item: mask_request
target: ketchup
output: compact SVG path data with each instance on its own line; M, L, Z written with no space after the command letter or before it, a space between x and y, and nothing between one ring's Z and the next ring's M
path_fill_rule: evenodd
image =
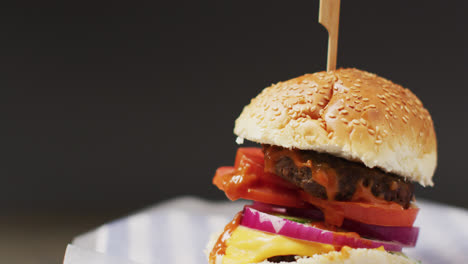
M215 264L216 262L216 256L219 255L225 255L226 247L227 247L226 243L229 238L231 237L232 233L239 225L241 221L243 215L243 211L237 213L232 221L227 225L225 227L223 232L219 237L210 253L209 260L210 264Z

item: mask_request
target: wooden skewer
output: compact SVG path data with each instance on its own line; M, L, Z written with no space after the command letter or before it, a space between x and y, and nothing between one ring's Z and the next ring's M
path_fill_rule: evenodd
M320 0L319 17L319 23L323 25L327 30L329 34L328 46L327 65L327 71L332 71L336 69L337 56L338 36L339 23L340 5L340 0Z

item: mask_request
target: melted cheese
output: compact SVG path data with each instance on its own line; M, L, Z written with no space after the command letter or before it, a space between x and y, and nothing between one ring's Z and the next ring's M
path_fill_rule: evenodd
M227 246L225 254L223 258L223 264L238 264L257 263L265 260L271 257L286 255L311 256L318 254L327 253L336 249L331 245L294 239L279 235L272 234L240 226L232 233L232 235L227 242Z

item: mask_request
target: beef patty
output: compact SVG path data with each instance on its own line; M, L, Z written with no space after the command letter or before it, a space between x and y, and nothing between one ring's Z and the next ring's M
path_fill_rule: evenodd
M377 198L398 203L407 209L414 196L414 187L412 183L399 176L391 173L387 173L377 168L371 169L358 162L354 162L330 155L313 151L295 150L291 150L269 145L264 145L265 161L266 170L273 173L291 182L309 194L316 197L324 199L342 201L351 201L359 187L359 185L370 190L371 194ZM328 197L327 189L313 178L318 171L334 174L337 188L334 193L334 197Z
M268 261L273 263L290 262L295 262L296 260L296 259L294 255L287 255L285 256L279 256L271 257L267 259Z

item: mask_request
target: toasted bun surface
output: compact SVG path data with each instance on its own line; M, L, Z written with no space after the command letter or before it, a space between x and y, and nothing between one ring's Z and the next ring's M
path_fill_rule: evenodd
M299 258L294 262L280 262L280 264L378 264L418 264L419 262L401 255L395 255L384 251L373 249L350 249L346 251L341 251L331 252L326 254L316 255L312 257ZM216 264L222 264L223 256L218 256L216 260ZM279 264L265 260L257 264Z
M296 262L280 262L286 264L353 264L415 264L419 263L416 261L401 255L396 255L389 253L385 251L373 249L349 249L345 250L332 252L326 254L316 255L312 257L303 258L299 258ZM274 264L268 261L265 261L258 264Z
M341 69L334 71L308 74L283 82L277 83L265 89L245 107L235 124L234 133L240 137L259 143L291 148L329 153L350 160L362 162L369 168L377 167L417 182L424 186L433 185L432 178L437 163L437 148L435 132L431 117L420 101L411 91L374 74L355 69Z
M407 257L401 254L392 254L380 249L354 249L345 247L340 251L331 252L326 254L315 255L311 257L298 258L295 262L279 262L286 264L377 264L375 263L384 264L417 264L418 262ZM220 234L212 234L205 251L206 256L209 257L209 254L219 235ZM216 260L216 264L223 264L223 256L217 254ZM277 263L273 263L265 260L257 264L279 264Z

